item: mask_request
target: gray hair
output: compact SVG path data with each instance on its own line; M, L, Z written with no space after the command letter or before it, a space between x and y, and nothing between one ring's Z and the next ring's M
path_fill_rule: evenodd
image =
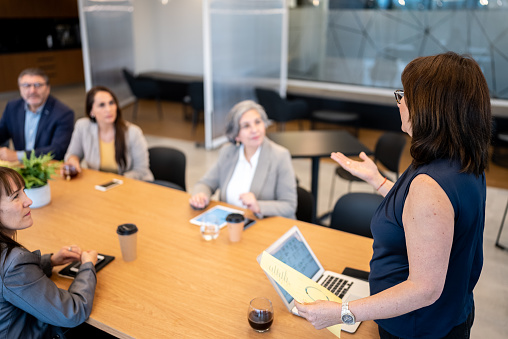
M228 139L231 143L236 143L235 138L238 136L240 128L240 120L245 113L251 110L257 111L260 115L260 116L266 127L268 126L268 118L266 113L263 107L257 103L251 100L246 100L238 103L232 108L227 117L226 128L225 134Z
M18 83L23 76L28 75L34 76L38 76L42 77L47 85L49 85L49 78L48 76L42 69L38 68L27 68L22 71L18 77Z

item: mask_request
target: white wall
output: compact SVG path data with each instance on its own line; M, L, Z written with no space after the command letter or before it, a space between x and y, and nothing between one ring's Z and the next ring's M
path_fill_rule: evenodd
M133 16L134 28L135 72L153 71L170 72L197 75L203 75L203 47L202 0L171 0L164 6L160 0L134 0L134 11Z

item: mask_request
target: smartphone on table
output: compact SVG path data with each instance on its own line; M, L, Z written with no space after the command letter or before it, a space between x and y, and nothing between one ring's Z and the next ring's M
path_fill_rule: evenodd
M123 181L119 179L113 179L110 181L100 185L96 185L95 188L96 189L100 191L106 191L123 184Z

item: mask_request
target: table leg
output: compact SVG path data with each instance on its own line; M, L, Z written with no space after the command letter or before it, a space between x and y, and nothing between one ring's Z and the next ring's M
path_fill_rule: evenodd
M320 158L318 157L312 157L311 179L311 192L314 198L313 214L312 219L312 223L316 223L317 208L318 190L318 180L319 170Z

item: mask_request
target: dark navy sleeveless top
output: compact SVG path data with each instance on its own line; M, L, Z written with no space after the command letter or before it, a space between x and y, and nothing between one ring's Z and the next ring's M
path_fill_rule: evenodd
M484 173L478 177L472 174L460 173L460 162L439 159L415 169L412 165L406 170L386 196L373 217L371 227L374 240L369 280L371 295L375 294L407 280L409 273L409 267L402 216L404 205L412 180L419 174L429 175L438 183L447 195L454 209L455 219L453 240L446 279L442 294L434 304L395 318L377 320L378 325L395 336L406 338L442 338L455 326L465 322L473 306L473 290L479 278L483 263L483 236L485 216L486 186Z

